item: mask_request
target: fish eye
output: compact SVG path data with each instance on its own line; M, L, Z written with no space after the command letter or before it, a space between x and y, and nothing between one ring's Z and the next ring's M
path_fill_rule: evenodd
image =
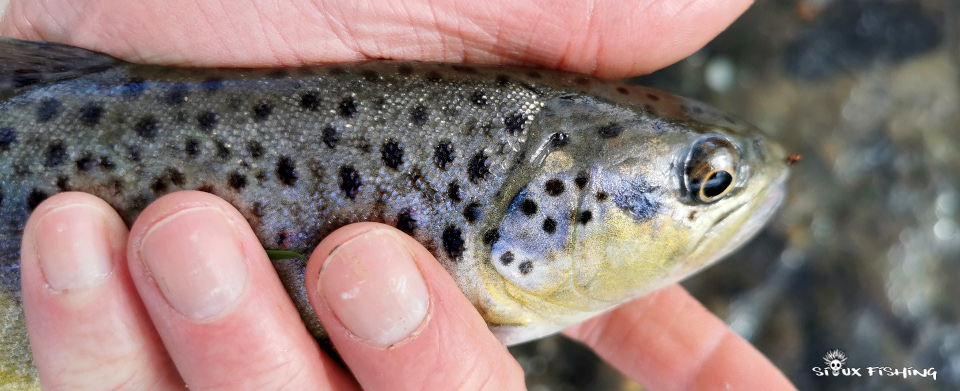
M687 192L692 199L700 203L713 203L723 198L735 188L740 157L736 147L727 139L716 136L710 136L696 141L691 149L684 166L684 180Z

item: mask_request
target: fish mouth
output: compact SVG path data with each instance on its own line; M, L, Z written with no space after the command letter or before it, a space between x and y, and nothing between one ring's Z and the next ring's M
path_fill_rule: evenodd
M729 217L739 215L754 205L750 214L732 236L727 239L727 243L717 251L706 257L707 261L703 265L709 265L733 251L756 234L774 214L779 208L786 196L786 181L788 173L784 172L768 186L750 198L730 208L714 220L709 231L699 237L693 247L695 252L703 251L702 244L712 236L708 233L718 228L723 228ZM759 203L755 202L760 199Z
M764 191L760 192L757 196L745 202L722 216L714 223L719 225L721 221L741 210L748 205L752 205L755 200L762 197L762 199L753 210L734 235L728 240L728 244L719 251L720 254L726 254L734 250L755 235L779 209L786 197L786 180L789 174L785 171Z

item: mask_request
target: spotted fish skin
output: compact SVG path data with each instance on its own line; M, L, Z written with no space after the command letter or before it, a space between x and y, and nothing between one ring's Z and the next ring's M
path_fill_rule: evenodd
M210 192L230 202L247 218L265 248L309 252L326 234L350 222L375 221L393 225L417 239L436 255L501 339L509 344L545 335L700 269L753 235L776 206L786 169L780 149L746 124L700 104L656 90L573 74L532 69L393 62L375 62L290 69L183 69L131 64L77 48L2 39L0 43L0 292L5 312L1 379L32 376L19 302L19 247L23 227L32 209L53 193L79 190L105 199L130 224L151 201L170 192L189 189ZM718 203L692 202L684 167L705 137L729 140L738 157L735 190ZM324 333L305 297L302 262L287 259L274 264L309 328L320 339Z

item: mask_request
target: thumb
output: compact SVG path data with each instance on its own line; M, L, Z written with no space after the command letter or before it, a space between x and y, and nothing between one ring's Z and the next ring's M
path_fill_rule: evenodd
M326 238L313 253L306 270L306 287L316 312L341 356L364 389L375 390L433 389L494 390L524 389L522 370L506 349L489 331L481 316L464 296L452 278L426 249L410 237L391 227L374 223L362 223L341 228Z

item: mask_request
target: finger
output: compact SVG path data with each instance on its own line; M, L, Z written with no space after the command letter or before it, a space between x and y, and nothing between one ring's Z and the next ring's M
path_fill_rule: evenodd
M183 385L146 313L127 272L125 247L127 238L126 226L114 210L102 200L84 193L62 193L48 199L38 206L26 224L21 249L21 286L26 324L42 387L49 390L176 388Z
M746 341L731 331L723 322L708 311L679 285L672 285L626 304L612 311L563 331L566 335L583 342L618 369L647 388L655 390L790 390L795 389L780 371Z
M239 212L223 200L207 193L187 191L165 196L148 206L133 225L128 254L131 275L150 316L181 375L191 389L352 389L354 383L342 369L321 351L306 329L256 237Z
M348 0L292 0L277 8L273 3L254 0L230 1L169 0L162 2L134 2L119 0L51 1L11 0L9 11L0 24L0 34L36 40L49 40L100 50L132 61L203 66L282 66L375 59L396 59L493 64L524 63L609 77L622 77L646 73L670 64L693 53L724 29L749 6L752 0L667 0L527 1L499 0L479 2L467 0L394 0L371 3ZM147 30L143 25L166 26Z
M343 228L328 236L313 253L306 272L307 291L316 312L341 356L365 390L523 389L524 381L522 370L506 349L488 330L486 324L449 275L427 250L410 237L391 227L374 223L360 223Z

